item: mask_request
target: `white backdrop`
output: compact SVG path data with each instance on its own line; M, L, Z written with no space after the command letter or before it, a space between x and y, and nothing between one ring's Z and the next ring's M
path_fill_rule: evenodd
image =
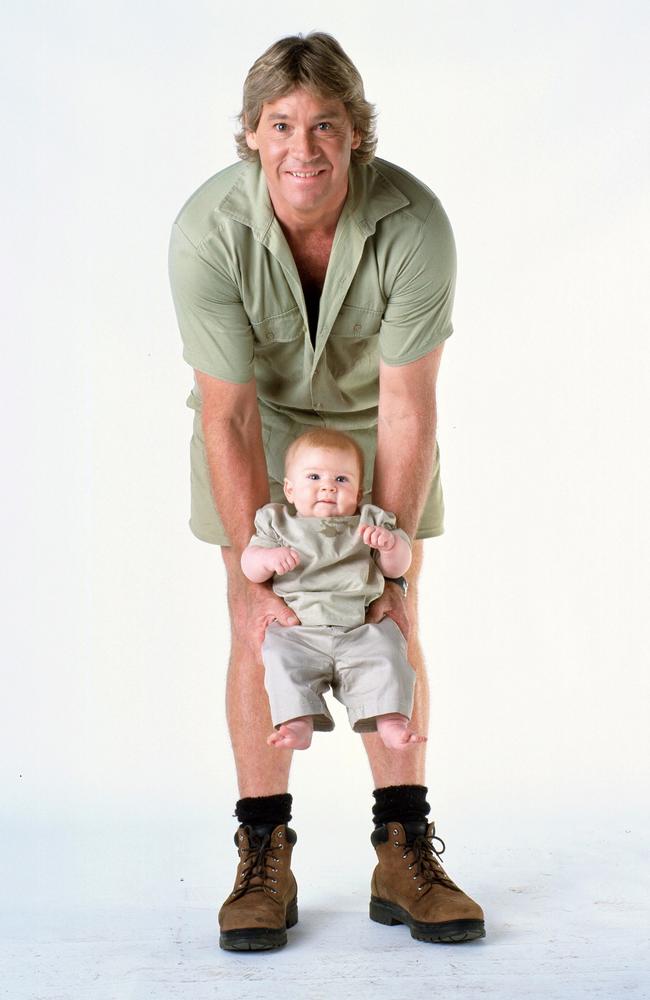
M222 704L228 639L220 551L195 540L187 527L190 369L184 365L167 281L166 260L169 226L182 203L203 180L235 159L233 136L245 71L269 43L285 34L320 28L336 35L358 66L379 113L380 155L409 169L437 192L454 226L460 259L454 334L445 347L439 386L439 432L447 510L445 536L427 543L422 626L433 688L428 785L438 827L472 852L524 837L560 843L569 831L607 828L620 842L648 818L641 789L648 786L648 422L648 56L650 17L645 3L417 1L408 5L331 3L317 16L293 0L226 7L210 0L46 3L29 0L3 16L4 373L4 583L1 816L9 833L3 887L44 904L63 899L150 900L182 877L192 884L187 899L214 899L225 885L215 866L215 844L230 857L236 791ZM343 821L360 841L369 865L371 782L361 745L336 705L337 729L295 760L293 822L306 843Z

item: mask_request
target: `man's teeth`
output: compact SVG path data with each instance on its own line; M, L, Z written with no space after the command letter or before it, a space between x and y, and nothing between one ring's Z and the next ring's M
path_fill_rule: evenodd
M291 174L296 177L300 177L303 178L317 176L321 171L303 172L291 171Z

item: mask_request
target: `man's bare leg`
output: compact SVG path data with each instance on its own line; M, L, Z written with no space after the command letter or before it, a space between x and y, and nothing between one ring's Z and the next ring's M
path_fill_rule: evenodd
M413 743L398 753L386 747L376 732L362 735L363 742L367 753L375 787L380 788L395 785L425 785L425 765L426 743ZM415 698L411 726L416 733L424 735L428 734L429 710L429 688L425 662L418 636L418 611L417 607L419 578L423 559L423 545L421 540L414 542L412 563L405 576L409 584L406 605L410 626L408 645L408 658L416 673Z
M289 774L293 751L267 745L267 736L273 729L264 681L264 670L259 646L252 637L246 582L239 565L239 558L230 547L222 547L221 551L228 576L228 599L231 627L231 653L227 677L226 698L226 710L230 736L236 767L240 798L266 796L287 793Z
M425 743L415 744L397 752L388 750L376 733L363 736L375 784L373 814L374 830L371 839L379 860L371 879L370 919L386 925L405 924L410 927L412 936L422 941L454 943L485 937L484 915L481 907L452 881L438 861L435 828L428 820L429 804L425 798L428 790L425 785ZM411 627L408 644L409 660L417 674L412 723L417 732L425 734L428 728L429 692L424 659L417 635L417 585L422 563L422 541L413 544L413 562L406 576L410 583L406 604ZM394 847L404 848L396 862ZM413 866L418 879L413 881Z

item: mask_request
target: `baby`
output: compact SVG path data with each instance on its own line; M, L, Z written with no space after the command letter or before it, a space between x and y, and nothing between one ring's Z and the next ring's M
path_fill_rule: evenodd
M256 532L241 557L242 570L250 581L263 582L273 577L273 589L290 606L302 623L297 626L268 625L262 651L274 730L266 742L279 748L307 749L314 730L329 731L335 726L322 694L331 687L335 697L345 705L354 732L378 732L387 748L399 749L427 740L410 729L415 673L406 658L406 640L396 623L388 617L376 624L365 624L366 607L384 591L384 577L400 577L411 564L411 546L407 535L396 527L396 517L369 503L358 509L363 493L363 453L351 437L330 429L315 429L300 436L286 452L284 494L297 513L283 504L269 503L255 513Z

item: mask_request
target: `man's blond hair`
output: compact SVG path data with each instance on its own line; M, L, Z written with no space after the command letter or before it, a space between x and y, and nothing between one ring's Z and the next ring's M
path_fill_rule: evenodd
M359 473L359 485L363 487L365 461L363 453L360 447L352 437L338 430L327 428L315 428L304 433L294 440L287 450L284 463L285 475L295 457L303 447L328 448L348 451L354 455L358 465Z
M304 36L300 34L283 38L272 45L257 59L248 72L243 88L243 107L238 117L242 128L235 136L238 155L243 160L258 160L258 152L249 148L246 142L246 131L257 131L263 104L285 96L299 86L323 98L341 100L361 141L359 147L351 151L351 162L368 163L373 159L377 143L375 108L365 98L362 78L355 66L334 37L322 32L312 32Z

